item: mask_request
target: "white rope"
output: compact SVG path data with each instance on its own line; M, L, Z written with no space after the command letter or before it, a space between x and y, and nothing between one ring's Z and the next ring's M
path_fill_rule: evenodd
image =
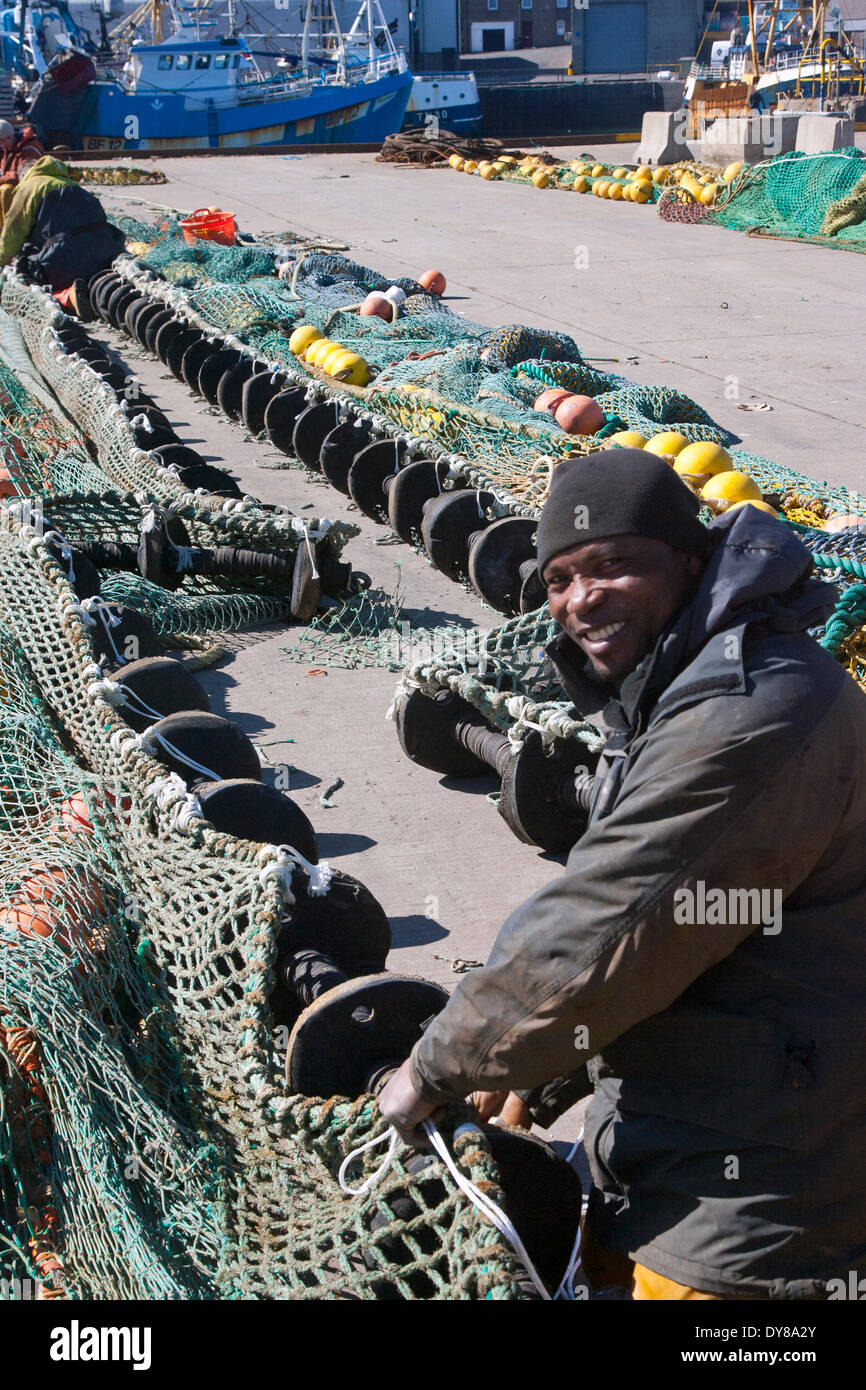
M341 1189L351 1196L365 1195L380 1179L390 1166L399 1141L399 1135L392 1125L382 1134L368 1141L351 1152L343 1161L338 1171L338 1181ZM350 1165L363 1153L386 1142L390 1143L387 1152L378 1168L357 1188L350 1187L345 1180L345 1175Z
M154 728L149 728L146 732L150 740L154 740L166 751L179 762L204 776L207 780L216 782L221 780L220 776L216 773L187 756ZM146 752L152 749L145 749Z
M303 536L306 546L312 569L312 576L315 580L319 578L319 573L317 569L314 550L311 543L309 527L305 523L303 526Z
M446 1145L444 1139L434 1121L428 1119L422 1122L422 1126L434 1149L445 1164L458 1186L476 1207L491 1221L510 1244L529 1274L541 1298L545 1301L553 1301L530 1258L516 1229L504 1211L463 1174L459 1170ZM463 1134L473 1131L482 1134L477 1126L467 1123L455 1129L455 1140Z
M159 810L169 810L171 827L185 832L193 819L205 820L199 799L188 792L187 788L178 774L171 772L164 777L156 779L145 789L143 796L148 799L154 799Z
M62 615L64 618L73 614L79 617L86 627L96 627L96 622L85 609L83 605L77 602L70 602L65 604L62 610Z
M422 1122L422 1127L436 1153L444 1163L456 1184L472 1203L499 1231L509 1243L530 1276L540 1297L545 1301L552 1301L551 1296L534 1266L515 1227L506 1213L459 1170L435 1122L429 1119ZM392 1162L399 1136L392 1125L381 1135L352 1151L342 1163L338 1173L338 1179L341 1189L351 1196L365 1195L383 1176ZM352 1162L366 1151L390 1140L388 1151L380 1166L355 1190L345 1183L345 1173ZM468 1133L482 1134L477 1125L466 1123L455 1129L454 1139ZM566 1273L566 1278L571 1273L580 1234Z
M258 857L263 859L272 858L274 862L267 865L259 874L259 882L263 887L271 877L279 877L288 891L291 892L291 882L296 869L300 867L309 879L309 892L311 896L323 896L329 893L333 872L326 860L314 865L293 847L285 844L279 845L270 844L263 847Z
M113 708L122 708L127 702L127 693L121 685L107 678L103 678L87 685L87 694L92 700L101 699Z

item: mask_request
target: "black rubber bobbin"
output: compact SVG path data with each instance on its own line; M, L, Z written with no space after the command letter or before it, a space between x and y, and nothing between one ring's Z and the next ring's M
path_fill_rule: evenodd
M171 340L166 350L165 361L167 367L178 381L183 381L182 368L183 357L189 348L205 341L205 334L196 328L182 328Z
M294 457L292 441L296 421L301 413L307 408L307 388L302 386L288 388L272 398L265 409L264 428L269 441L278 449L289 457Z
M201 783L235 779L261 781L261 763L251 740L232 720L207 711L184 710L167 716L152 724L151 729L155 744L154 756L182 778L191 790L196 790Z
M389 492L407 455L407 446L403 439L386 438L374 441L361 449L350 467L347 478L349 494L360 510L374 521L387 522L388 518L387 505Z
M177 441L174 441L155 446L151 450L158 458L164 466L180 468L204 466L205 461L197 451Z
M291 798L260 781L251 779L227 779L216 782L200 784L196 792L206 818L221 832L256 843L293 846L309 863L318 863L319 851L314 829L302 810Z
M279 977L287 956L301 949L315 949L331 957L349 976L378 973L384 969L391 943L391 932L388 918L378 900L360 881L346 874L334 871L327 894L315 895L310 892L310 882L303 873L295 875L292 882L293 905L287 910L281 923L276 971Z
M141 335L146 350L155 356L155 343L157 334L162 327L174 320L174 314L172 310L162 307L157 313L147 319L141 330ZM138 320L140 326L143 319Z
M133 286L126 284L118 288L107 301L106 310L108 321L115 328L120 330L123 326L123 317L127 309L138 296L137 292Z
M183 325L175 315L171 320L163 323L158 329L154 338L154 351L156 355L163 364L167 365L168 353L171 346L178 338L183 336L186 331Z
M292 449L294 453L306 467L312 471L319 471L319 456L325 438L340 421L341 403L335 396L325 401L314 402L299 414L296 420L292 436Z
M428 1023L447 1003L449 996L443 987L419 978L385 973L349 978L331 958L313 949L294 952L282 966L281 983L295 994L304 1009L291 1031L285 1059L287 1081L292 1092L312 1097L345 1096L355 1098L373 1089L382 1075L396 1068L409 1054Z
M90 297L92 306L99 318L108 324L107 306L110 299L117 289L127 283L119 276L111 272L101 279Z
M520 567L528 561L535 565L537 520L531 518L509 516L494 522L481 531L471 543L468 555L468 572L470 581L481 598L499 611L510 615L519 614L523 581Z
M537 611L547 600L547 590L538 573L537 563L534 559L523 562L520 567L521 584L519 606L519 613L524 614Z
M229 368L239 364L242 354L236 349L224 347L211 352L205 359L200 368L198 376L198 391L210 405L217 406L219 384L225 371Z
M242 490L226 470L218 466L206 463L195 465L177 467L179 481L191 492L203 489L213 494L227 498L240 499L244 495Z
M148 326L151 322L165 312L165 306L158 301L151 300L145 306L136 310L131 319L133 326L133 335L142 348L146 347L145 333Z
M98 271L88 280L88 295L93 305L94 296L97 296L103 289L110 278L116 284L120 284L120 277L113 271L109 268Z
M369 422L350 419L339 424L326 435L319 452L319 468L330 483L343 493L349 495L348 474L356 455L371 442L372 430Z
M203 336L188 347L184 352L181 359L181 377L185 385L193 392L199 394L198 379L199 371L207 358L216 350L214 345L207 336Z
M433 564L454 580L467 574L470 536L491 524L485 513L496 502L493 493L485 490L465 489L446 493L424 504L421 535L428 556Z
M224 371L218 385L216 402L218 406L229 419L237 421L241 416L243 387L256 372L256 365L253 359L244 355L238 363Z
M176 444L179 442L176 433L170 428L165 428L159 425L145 425L133 425L132 429L135 442L138 447L146 451L151 451L157 448Z
M445 461L416 460L400 469L388 487L387 500L388 520L393 531L407 543L416 542L420 537L425 503L443 494L443 484L449 466ZM462 490L462 483L458 482L454 490Z
M269 403L286 388L286 378L280 373L274 373L269 369L258 371L244 383L242 391L242 404L241 411L244 424L252 435L259 435L265 429L265 414Z
M169 657L162 656L142 659L124 666L114 678L128 690L126 701L119 709L121 716L135 730L142 731L160 718L187 710L208 711L209 703L205 690L181 662Z
M78 599L82 600L97 596L100 589L100 580L95 566L85 553L76 546L70 546L54 537L46 541L46 547L51 555L62 568L73 588Z
M137 294L128 305L124 313L123 320L121 327L129 336L134 336L134 330L133 325L138 314L151 302L147 295Z
M115 670L142 659L163 655L165 649L146 615L136 610L117 603L101 603L90 607L88 611L94 625L88 629L96 660L105 669Z

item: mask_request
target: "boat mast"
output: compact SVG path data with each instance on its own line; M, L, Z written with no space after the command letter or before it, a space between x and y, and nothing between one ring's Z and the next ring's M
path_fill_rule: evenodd
M777 1L772 8L764 54L764 65L767 66L770 61L772 53L772 46L779 9L779 4Z
M313 0L307 0L306 8L304 16L304 22L301 45L301 69L306 74L308 66L308 41L312 10Z
M760 70L757 46L757 40L755 27L754 10L753 0L747 0L748 8L748 14L752 55L753 69L756 77Z

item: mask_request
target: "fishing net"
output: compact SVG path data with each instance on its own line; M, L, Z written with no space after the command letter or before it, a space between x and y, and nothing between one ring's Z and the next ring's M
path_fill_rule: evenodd
M652 434L664 427L681 429L689 439L725 440L728 436L692 401L667 387L640 387L615 374L573 370L583 365L578 345L565 335L511 325L494 329L466 321L408 279L393 280L335 253L284 247L289 274L285 280L247 273L246 248L221 248L202 242L189 257L177 223L150 227L151 249L133 261L120 257L115 268L142 291L162 300L206 330L222 332L228 340L293 379L307 383L314 393L343 395L366 403L390 433L405 431L424 446L428 456L449 455L454 475L501 492L503 505L518 510L538 507L547 493L550 460L590 452L598 447L598 437L566 435L548 414L532 411L533 401L546 385L563 385L597 397L607 419L606 433L628 426ZM293 325L307 321L365 358L379 375L368 390L339 385L298 361L288 347ZM355 313L366 292L395 283L408 295L393 323ZM143 249L145 223L119 219L125 235Z
M408 1172L405 1149L371 1192L349 1200L336 1181L342 1159L384 1128L370 1098L313 1100L289 1094L282 1070L286 1028L272 1012L277 935L290 927L298 869L277 848L236 840L211 828L182 784L152 759L106 699L75 595L34 529L21 526L8 509L0 509L0 831L4 884L0 915L0 1279L37 1281L44 1295L77 1298L469 1298L514 1299L522 1292L512 1252L438 1164ZM465 1111L457 1106L444 1127L464 1174L500 1198L491 1156L479 1132L450 1133ZM356 1183L379 1162L365 1154L350 1175Z
M450 479L494 490L497 513L536 514L548 494L551 472L560 458L597 450L617 429L635 429L648 437L664 428L682 433L688 439L728 443L728 437L694 401L671 388L638 385L585 361L576 342L566 335L513 324L492 329L464 321L402 280L408 296L401 317L391 324L353 312L366 291L388 285L389 279L338 254L302 249L292 256L283 251L290 274L284 281L253 276L245 282L169 288L122 257L116 264L144 292L163 298L204 328L218 326L238 346L263 357L291 379L308 383L308 397L337 395L353 410L368 414L387 435L403 432L411 454L448 459ZM355 596L341 614L329 613L288 650L293 658L339 663L395 665L391 644L399 616L394 608ZM866 514L858 495L743 450L731 449L733 465L750 474L786 519L812 527L816 534L833 511ZM291 356L287 337L295 321L307 321L362 354L378 371L367 389L336 384ZM560 387L596 398L605 413L607 425L595 437L566 436L549 417L531 409L536 398L546 387ZM531 614L524 625L500 630L517 666L511 676L521 682L520 636L532 651L541 644L543 625L536 633ZM165 239L178 236L165 225L156 248L164 266L172 266ZM203 242L199 257L209 268L225 263ZM850 532L834 543L843 553ZM145 224L124 225L140 235ZM488 693L478 695L487 714Z
M746 169L734 180L724 201L707 210L704 222L756 234L807 241L859 251L866 250L866 159L863 151L853 147L839 151L810 155L794 151Z

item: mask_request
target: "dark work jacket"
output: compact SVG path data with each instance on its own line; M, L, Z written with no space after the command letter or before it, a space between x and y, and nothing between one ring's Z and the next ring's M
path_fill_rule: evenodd
M48 191L39 206L34 226L21 250L21 268L27 277L54 290L67 288L78 277L88 279L99 270L108 266L124 247L123 235L106 217L101 204L94 194L73 183Z
M531 1088L587 1067L593 1093L584 1137L596 1188L593 1228L599 1241L673 1280L712 1293L784 1298L825 1296L826 1281L866 1267L866 699L850 676L805 630L824 619L835 594L811 575L811 556L785 525L747 507L712 524L715 548L696 594L607 706L570 638L556 638L551 651L577 709L610 733L596 779L589 827L571 851L564 874L539 891L506 921L485 968L466 976L412 1053L412 1076L426 1098L463 1097L474 1089ZM769 892L764 919L750 890ZM774 922L775 891L783 904Z

